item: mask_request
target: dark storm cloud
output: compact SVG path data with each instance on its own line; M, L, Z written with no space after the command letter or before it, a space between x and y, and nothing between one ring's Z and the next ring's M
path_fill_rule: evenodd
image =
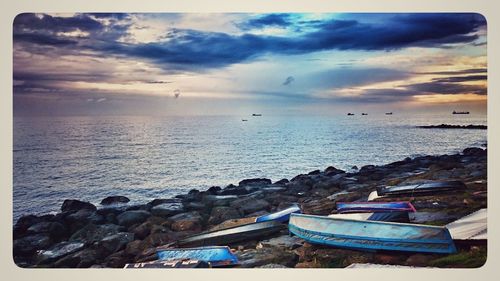
M443 82L448 83L459 82L478 81L483 81L487 80L487 76L485 75L472 75L468 76L460 76L441 78L436 78L432 80L435 82Z
M283 14L269 14L250 19L241 23L237 23L236 26L243 30L259 29L264 28L269 26L280 27L285 27L291 24L290 18L290 14Z
M486 95L488 90L483 86L479 85L467 85L455 83L447 83L432 81L434 82L419 83L410 85L406 85L408 89L424 94L467 94Z
M456 75L469 74L486 73L488 69L484 68L477 68L475 69L469 69L454 71L446 71L426 72L420 72L415 74L424 74L443 75Z
M291 83L295 81L295 78L292 76L288 76L282 84L282 85L286 86L291 84Z
M221 67L249 60L265 54L300 54L328 50L393 50L412 46L429 47L442 47L456 43L470 43L479 37L473 33L486 24L484 18L477 14L419 14L387 15L387 20L376 23L364 23L358 20L326 20L321 23L315 23L312 30L292 36L270 36L249 34L233 35L224 33L189 30L173 30L167 35L168 41L148 43L129 44L116 41L119 37L127 35L128 24L115 24L105 27L98 21L85 14L64 18L46 15L40 18L33 14L23 14L16 17L14 24L14 38L16 42L22 41L39 44L59 45L62 47L69 44L75 53L85 50L91 50L102 56L118 56L142 58L155 62L165 69L176 70L201 71L206 68ZM253 25L279 25L288 24L289 14L270 14L253 20ZM89 31L89 39L82 39L76 47L72 42L76 38L68 38L56 34L57 31L73 31L76 30ZM45 37L29 37L32 33L41 34Z

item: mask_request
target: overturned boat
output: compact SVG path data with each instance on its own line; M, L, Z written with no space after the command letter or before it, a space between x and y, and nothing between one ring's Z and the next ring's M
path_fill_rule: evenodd
M157 248L157 256L160 261L183 260L201 261L209 263L213 267L222 267L233 266L238 264L238 259L231 251L228 246L214 246L210 247L186 248Z
M487 210L488 209L484 208L457 220L446 225L454 241L463 243L474 244L482 244L486 243L487 239Z
M300 213L301 211L300 207L296 205L293 206L277 212L257 217L255 222L274 221L282 222L286 222L289 220L290 214L295 213Z
M161 260L146 262L125 264L124 269L131 269L154 268L209 268L211 267L210 263L203 261L195 260L191 260L179 260L159 261Z
M424 195L428 195L437 193L464 190L466 186L463 182L459 181L439 181L435 182L427 182L419 184L406 185L400 186L390 186L383 188L378 188L377 191L378 196L405 196Z
M233 243L266 237L286 229L286 225L277 221L264 221L262 222L258 222L241 225L224 229L205 232L188 237L177 241L171 244L180 247L193 247L206 246L229 245Z
M414 212L416 211L413 205L409 202L377 202L369 201L367 202L337 202L336 205L338 213L348 213L369 212L367 213L376 212Z
M361 213L350 213L332 214L327 217L344 219L361 220L377 221L388 222L399 222L406 223L410 222L410 218L407 211L396 211L392 212L385 212L365 213L367 212Z
M430 253L456 253L456 248L447 229L442 227L403 223L386 222L357 220L298 214L290 214L289 230L292 234L312 243L351 249L370 251L379 250L402 251Z

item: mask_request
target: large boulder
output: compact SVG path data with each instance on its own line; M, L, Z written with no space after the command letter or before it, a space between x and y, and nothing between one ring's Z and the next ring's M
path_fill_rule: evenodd
M54 263L54 267L59 268L88 268L93 265L97 263L98 257L98 252L94 249L87 248L68 255L58 260Z
M293 267L298 261L298 257L295 253L291 251L287 251L276 248L261 248L259 249L252 249L241 251L236 252L236 254L240 263L241 267L248 268L258 267L269 264L279 264L288 267Z
M335 208L335 202L327 198L323 198L323 199L314 200L306 202L301 205L301 209L305 214L320 215L330 215Z
M93 211L97 210L96 206L88 202L81 201L72 199L66 199L68 200L64 200L63 205L62 203L61 210L62 212L77 211L82 209L86 209L93 210Z
M253 198L254 197L249 197L247 198L243 198L235 200L230 203L230 206L239 210L239 212L243 214L243 215L247 215L255 212L260 211L266 210L267 212L270 208L270 205L266 200Z
M46 250L39 251L36 258L38 264L45 264L53 262L65 256L78 251L84 248L85 244L80 242L71 242L65 241L54 245Z
M97 247L100 253L100 257L105 257L113 253L115 253L125 248L126 245L134 240L134 234L127 232L121 232L108 236L97 242Z
M190 212L182 213L176 215L169 218L172 222L171 227L172 230L177 231L200 231L202 227L203 218L201 216L198 212L194 211Z
M33 235L27 236L13 241L13 252L14 256L26 256L34 254L38 250L45 249L49 247L52 243L49 236L46 234L37 234Z
M176 202L173 202L169 203L165 203L159 204L151 208L151 214L157 216L163 217L167 217L175 215L183 212L184 211L183 204L181 203Z
M127 203L131 200L130 199L124 196L108 196L102 200L100 204L103 205L118 204L123 203Z
M143 210L135 210L131 211L126 211L120 214L116 217L117 220L119 225L125 226L127 227L144 222L151 215L150 212Z
M263 186L272 184L272 182L270 179L262 178L255 178L251 179L245 179L239 182L238 186L251 186L249 185L256 186Z
M89 224L84 227L78 231L73 234L69 239L69 241L77 241L89 244L99 241L110 235L116 234L124 230L124 227L112 224L107 224L99 225Z
M211 212L210 217L208 221L209 224L213 225L221 223L227 220L232 219L240 218L240 213L234 208L230 207L218 206L219 207L214 207Z

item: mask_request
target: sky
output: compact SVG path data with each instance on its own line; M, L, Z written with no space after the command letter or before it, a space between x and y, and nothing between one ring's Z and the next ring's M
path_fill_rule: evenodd
M203 14L152 13L146 14L105 13L41 14L23 14L16 16L13 25L13 87L14 115L244 115L253 113L280 114L312 113L343 114L347 112L428 111L450 111L455 110L486 111L487 93L486 20L482 15L473 13L369 14L249 14L245 13Z

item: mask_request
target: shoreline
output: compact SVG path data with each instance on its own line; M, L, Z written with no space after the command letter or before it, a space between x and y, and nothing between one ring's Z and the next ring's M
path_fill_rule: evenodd
M379 166L367 165L349 173L332 167L298 175L290 180L284 179L274 182L268 179L244 179L236 185L231 184L223 188L214 186L204 191L193 189L186 193L167 199L157 198L145 204L129 205L128 198L118 195L105 198L99 207L87 202L71 199L65 200L59 213L43 215L24 215L14 223L14 260L19 267L122 267L127 263L146 261L154 258L156 247L173 242L184 237L212 229L219 229L251 222L255 217L286 208L293 204L298 204L304 214L323 215L335 213L335 202L346 201L367 200L369 193L380 187L429 181L460 180L468 186L464 194L441 194L410 198L406 197L390 198L397 201L411 200L418 211L411 222L435 225L443 225L486 206L487 192L487 150L479 148L466 148L460 154L414 157ZM460 259L442 260L447 256L404 253L391 254L383 253L370 253L312 245L295 237L289 238L286 230L272 237L264 237L258 241L248 241L229 245L240 259L241 267L344 267L361 262L417 266L458 267L476 267L481 260L486 258L486 246L474 246L459 249ZM379 201L389 200L382 197Z

